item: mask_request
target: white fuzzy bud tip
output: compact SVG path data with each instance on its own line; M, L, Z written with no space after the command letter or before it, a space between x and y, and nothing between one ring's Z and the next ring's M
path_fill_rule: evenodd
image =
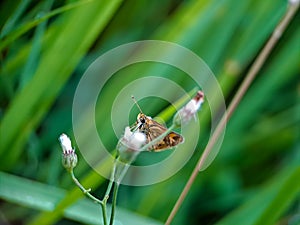
M59 139L63 152L65 153L70 151L73 150L71 143L71 141L69 137L65 134L64 133L60 135Z

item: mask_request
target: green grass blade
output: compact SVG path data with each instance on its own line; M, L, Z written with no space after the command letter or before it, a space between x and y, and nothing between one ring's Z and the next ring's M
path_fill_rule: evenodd
M274 179L269 183L258 193L247 202L225 218L216 224L219 225L230 225L234 224L253 225L271 225L275 223L286 209L293 203L300 192L300 183L298 178L300 175L300 169L299 164L292 166L287 168L274 177Z
M0 172L0 198L6 201L26 207L41 211L46 211L50 212L54 210L58 204L66 195L67 191L65 190L37 182ZM87 199L79 199L79 201L65 209L63 212L64 217L81 223L90 224L102 224L102 220L100 206L93 202ZM126 224L147 225L158 225L162 223L149 218L143 217L121 208L117 208L116 222L121 222Z
M34 35L33 40L31 51L28 60L26 64L20 80L20 88L23 88L31 79L35 71L39 61L39 58L41 50L42 37L43 37L46 30L46 20L38 25ZM44 3L44 9L46 12L50 10L52 3L53 5L53 0L49 0Z
M236 150L240 143L235 141L235 138L240 136L242 130L247 133L247 128L256 120L258 115L273 101L277 101L281 95L280 88L297 77L297 72L299 69L297 62L299 55L299 50L294 46L297 46L300 35L299 29L298 32L293 33L290 37L289 41L282 48L272 60L268 66L261 72L256 81L249 90L247 94L239 106L234 116L229 124L227 132L231 133L231 138L224 141L223 146L224 149L228 149L226 153L235 154L233 150ZM284 65L280 62L287 60ZM248 108L250 104L252 108Z
M24 12L31 1L32 0L23 0L25 1L21 1L15 12L13 14L7 21L4 25L1 31L0 35L0 39L1 39L8 34L12 30L15 25L16 22L19 18Z
M10 168L19 157L30 132L43 117L55 99L61 89L76 66L78 62L85 53L109 20L121 2L122 1L112 1L104 2L94 1L75 9L64 15L65 23L64 23L52 44L43 55L34 77L28 85L17 94L6 113L0 124L0 135L1 139L0 148L0 157L4 154L7 160L0 168ZM77 18L85 18L78 21ZM18 113L22 111L22 116ZM31 94L34 89L34 95Z
M54 11L48 13L43 16L38 17L34 19L34 20L27 23L18 28L14 31L10 31L13 33L8 33L8 31L3 34L1 38L3 39L0 44L0 51L1 51L10 44L22 35L30 30L42 22L47 20L54 16L68 11L77 8L75 7L80 7L91 2L92 0L82 0L78 2L71 3L60 8L53 10ZM7 38L4 37L7 36Z

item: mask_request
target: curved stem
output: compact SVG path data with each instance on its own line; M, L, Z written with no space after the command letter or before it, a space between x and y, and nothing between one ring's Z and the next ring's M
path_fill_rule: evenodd
M85 189L77 179L74 174L73 170L74 169L70 170L70 173L72 178L74 182L81 190L85 195L97 203L102 205L104 203L98 199L91 194L90 193L91 189Z
M83 193L84 194L95 202L101 205L103 221L104 225L107 225L106 207L106 200L105 202L100 200L92 195L93 194L90 194L91 189L85 189L81 183L78 181L79 180L75 177L74 172L72 168L69 172L74 182L80 189Z

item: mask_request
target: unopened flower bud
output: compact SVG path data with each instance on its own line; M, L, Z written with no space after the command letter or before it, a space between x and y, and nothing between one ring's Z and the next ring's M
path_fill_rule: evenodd
M198 91L194 98L189 101L185 106L178 111L174 117L173 121L174 125L179 127L183 124L185 124L193 118L195 118L197 112L201 107L201 106L204 101L204 94L202 91Z
M65 134L61 134L59 138L59 139L63 153L62 154L62 163L64 167L68 170L72 170L77 164L78 159L74 149L72 147L70 138Z
M127 162L127 161L131 161L134 156L138 154L141 148L146 142L146 135L138 131L132 132L129 127L126 127L125 130L124 135L120 140L117 146L117 149L119 153L120 157L121 160Z

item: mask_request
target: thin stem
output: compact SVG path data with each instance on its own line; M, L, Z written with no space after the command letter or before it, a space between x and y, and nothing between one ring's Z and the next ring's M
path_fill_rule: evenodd
M245 78L234 97L228 108L227 113L224 114L216 129L214 130L213 134L206 147L202 155L199 159L189 179L180 195L169 216L165 224L166 225L170 225L176 214L183 202L197 176L199 171L202 167L210 153L224 129L226 124L239 104L245 93L266 60L268 56L283 33L293 17L297 11L299 7L299 3L291 4L287 11L282 20L276 27L272 35L262 50L250 69Z
M103 199L102 201L105 203L106 203L109 197L109 193L110 193L114 180L115 173L116 169L116 160L115 160L112 171L109 183Z
M102 211L103 223L105 225L107 225L107 216L106 203L102 203L101 206Z
M112 207L110 220L109 225L113 225L115 215L116 207L117 197L119 186L119 185L120 184L116 183L115 182L113 196Z
M119 177L116 178L115 181L118 185L120 184L126 173L127 172L130 165L133 161L130 163L125 164L125 165L119 176Z
M74 174L73 170L74 169L70 170L70 173L72 178L74 182L81 190L85 195L97 203L102 205L104 203L98 199L91 194L90 193L91 189L85 189L77 179Z
M172 124L165 132L144 146L132 156L129 162L125 164L123 168L118 167L117 163L120 161L119 158L116 159L114 164L114 168L112 174L111 180L105 195L105 197L103 200L105 204L107 199L106 197L109 193L111 189L112 184L114 181L114 188L112 204L111 215L109 225L113 225L114 218L116 209L117 195L120 184L128 169L131 164L136 158L137 156L140 152L148 150L148 148L160 140L170 132L176 126ZM119 164L119 166L123 166L123 164ZM120 169L120 172L118 172L118 169Z
M69 171L72 178L74 182L80 189L84 194L95 202L101 205L103 221L104 225L107 225L106 206L106 200L105 202L98 199L91 194L90 193L91 189L85 189L81 183L78 180L75 176L74 173L73 169L72 169Z

